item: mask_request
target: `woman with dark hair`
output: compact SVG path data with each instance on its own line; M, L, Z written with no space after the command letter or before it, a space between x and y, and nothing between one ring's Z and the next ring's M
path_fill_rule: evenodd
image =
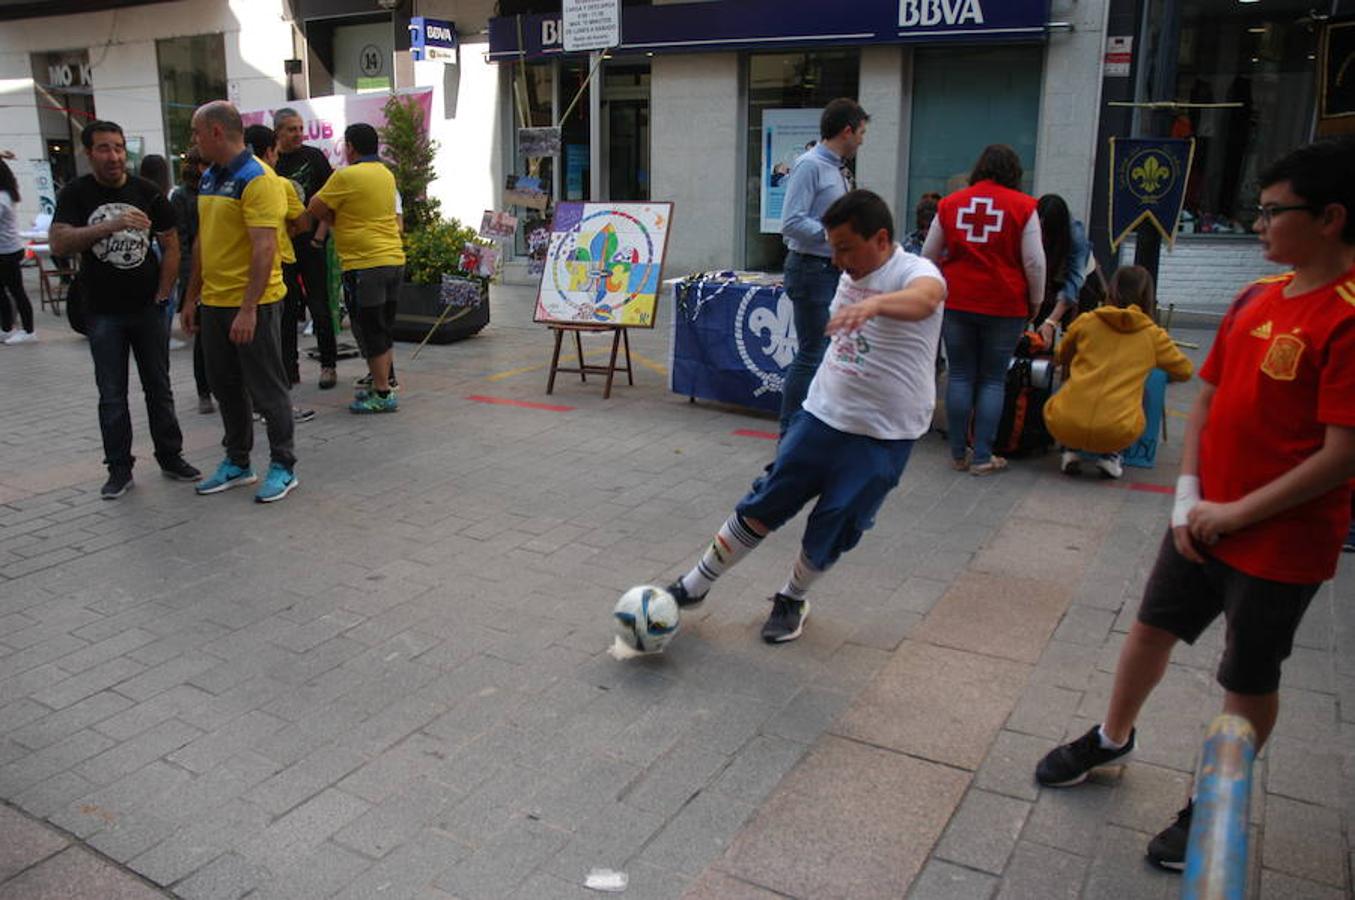
M0 158L0 340L7 344L24 343L35 339L33 308L24 288L20 265L24 257L24 244L18 233L17 204L20 198L16 177L4 160ZM11 301L19 313L22 330L14 331L14 316Z
M1037 208L1046 258L1047 280L1044 300L1037 319L1041 320L1039 333L1046 346L1052 346L1057 328L1067 323L1068 314L1078 307L1080 293L1085 282L1092 249L1083 223L1073 219L1064 198L1056 194L1046 194L1039 198Z
M197 198L199 181L209 165L194 147L188 150L180 170L180 185L169 194L169 202L175 213L180 244L180 265L172 303L175 307L186 293L192 266L193 249L198 230ZM215 407L208 383L201 341L194 337L193 364L198 400L198 412L205 415L215 413Z
M1008 463L991 451L1004 403L1006 372L1025 325L1040 307L1045 291L1046 262L1035 198L1019 191L1022 169L1018 155L1007 145L991 145L982 152L971 173L968 187L941 199L924 244L923 255L938 263L949 287L942 333L950 371L946 396L948 431L953 468L980 476L1002 471ZM968 446L971 415L973 420L973 447Z

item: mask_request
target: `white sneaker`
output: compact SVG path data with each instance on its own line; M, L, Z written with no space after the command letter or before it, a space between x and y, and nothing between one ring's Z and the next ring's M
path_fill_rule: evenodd
M179 350L184 349L187 345L185 341L171 337L169 340L168 345L170 350Z
M19 330L12 333L4 342L6 345L14 345L36 341L37 339L35 332Z
M305 326L303 331L303 335L307 337L313 336L314 322L308 319Z
M1097 459L1096 466L1104 478L1117 479L1121 478L1123 473L1120 454L1112 454L1107 456L1103 456Z
M16 332L9 331L0 330L0 344L5 342Z
M1060 469L1065 475L1078 475L1081 471L1081 458L1078 451L1065 449L1061 454Z

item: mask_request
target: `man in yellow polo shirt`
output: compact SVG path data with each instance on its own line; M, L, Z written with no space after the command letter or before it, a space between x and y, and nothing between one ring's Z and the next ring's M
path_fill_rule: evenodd
M342 269L345 301L356 330L361 332L361 347L371 375L371 390L359 390L349 410L358 414L395 412L399 404L390 382L393 362L392 333L405 260L402 243L398 196L393 175L377 154L378 134L370 124L356 123L345 129L345 152L349 165L336 171L308 204L310 216L330 223Z
M182 313L184 331L200 330L209 382L218 402L224 426L226 456L214 474L197 485L198 494L210 494L257 481L250 460L253 441L252 411L257 409L266 421L272 463L255 499L260 502L279 501L297 486L289 385L281 350L280 328L285 288L281 272L277 236L283 230L287 204L282 184L245 145L239 112L225 100L201 105L192 118L193 138L202 156L213 165L201 178L198 200L199 228L188 294Z

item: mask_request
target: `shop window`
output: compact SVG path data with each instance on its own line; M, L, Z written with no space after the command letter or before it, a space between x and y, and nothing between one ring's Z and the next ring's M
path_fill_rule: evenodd
M518 126L542 128L554 125L555 105L555 62L546 61L514 65L512 73L513 131L511 173L515 175L538 177L553 202L557 194L555 157L524 158L517 144ZM525 236L547 218L548 212L523 207L515 211L520 220L513 245L517 256L526 256L529 250Z
M165 141L169 160L181 159L191 142L191 116L200 104L227 96L224 39L220 33L158 40L156 46ZM177 164L171 163L171 174L177 180Z
M1244 233L1250 229L1259 188L1258 173L1286 151L1311 139L1316 105L1316 59L1319 35L1307 0L1270 0L1266 3L1220 3L1207 0L1181 1L1174 74L1167 70L1163 85L1153 84L1151 74L1145 88L1146 99L1232 104L1222 108L1189 108L1168 116L1145 114L1140 119L1140 132L1196 138L1196 149L1181 228L1184 233ZM1173 37L1163 18L1163 0L1153 0L1148 11L1148 58L1159 58L1159 43Z
M776 201L763 187L764 174L773 181L794 161L794 154L777 144L769 153L764 152L764 117L769 123L786 123L786 128L808 129L798 150L817 138L817 115L828 102L839 97L856 97L859 87L860 58L857 50L841 51L753 54L746 58L746 80L748 97L746 194L745 201L745 268L760 271L782 271L786 251L778 229L773 229L771 223L780 220L776 210L767 208ZM785 111L776 116L763 117L765 112ZM869 135L864 150L869 151Z
M1010 145L1018 153L1025 173L1021 187L1029 192L1033 183L1042 75L1042 48L1035 46L1011 46L990 48L923 48L914 53L913 104L907 207L897 215L901 222L912 223L912 211L924 192L948 193L967 187L969 174L983 147L997 143Z
M393 18L387 14L358 15L306 20L305 28L309 66L309 96L318 96L390 91L396 84L394 67L397 43Z

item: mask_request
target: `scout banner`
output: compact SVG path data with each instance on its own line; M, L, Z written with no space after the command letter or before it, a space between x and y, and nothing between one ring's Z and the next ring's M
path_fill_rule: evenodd
M1174 242L1176 228L1183 206L1194 149L1194 139L1112 139L1110 143L1110 170L1111 184L1109 210L1111 243L1114 250L1140 224L1147 220L1156 227L1170 247Z

